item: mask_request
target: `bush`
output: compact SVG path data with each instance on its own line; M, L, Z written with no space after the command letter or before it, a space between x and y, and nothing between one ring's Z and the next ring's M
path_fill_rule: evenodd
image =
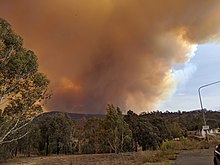
M142 152L143 154L143 163L150 162L159 162L163 160L161 156L161 155L164 156L160 153L163 151L158 150L156 151L148 151Z
M7 148L8 147L2 146L0 148L0 164L2 164L8 159L13 157L11 153Z
M171 141L165 140L161 145L160 147L162 151L171 150L180 150L182 147L182 145L180 141L176 141L172 140Z
M163 151L170 150L185 150L194 149L199 148L197 149L201 148L202 143L199 141L192 139L190 139L183 137L178 141L172 140L170 141L166 140L162 143L160 147L162 151L163 149Z
M176 152L172 150L168 150L164 151L160 150L155 150L157 151L152 151L142 152L144 153L142 162L144 163L149 162L151 163L156 162L160 162L170 160L175 160L177 158L178 152Z

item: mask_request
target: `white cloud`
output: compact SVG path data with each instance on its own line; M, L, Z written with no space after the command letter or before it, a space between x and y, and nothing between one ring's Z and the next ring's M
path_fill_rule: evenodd
M206 44L198 46L198 50L196 52L196 56L193 55L187 63L183 65L175 65L172 71L173 77L177 82L176 87L170 97L163 101L162 100L161 104L156 108L163 111L168 110L172 111L183 110L189 110L200 109L198 94L198 89L200 86L220 80L220 45L214 44ZM204 107L208 109L216 110L220 110L220 84L216 84L215 86L211 86L202 90L202 96Z

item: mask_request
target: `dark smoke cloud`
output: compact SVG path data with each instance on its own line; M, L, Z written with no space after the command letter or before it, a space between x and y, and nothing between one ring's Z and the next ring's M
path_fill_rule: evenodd
M186 55L192 50L194 44L217 40L219 38L220 26L220 0L214 0L205 1L197 0L89 0L21 0L17 1L7 0L0 0L0 16L8 20L12 25L16 32L22 36L26 47L35 51L39 58L42 71L46 72L52 82L51 86L54 94L48 105L48 110L56 110L89 113L104 113L106 104L113 103L126 109L132 108L136 112L151 110L163 98L164 98L173 86L172 75L171 69L173 64L179 63L183 63L190 57Z

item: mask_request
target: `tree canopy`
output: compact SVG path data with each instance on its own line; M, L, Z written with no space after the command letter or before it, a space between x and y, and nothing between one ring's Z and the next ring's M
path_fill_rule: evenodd
M15 34L11 27L9 23L3 19L0 19L0 145L7 142L11 142L17 139L24 137L28 132L25 128L36 116L42 112L42 100L43 100L49 97L47 90L48 88L49 81L46 76L38 71L38 64L37 57L33 51L25 49L23 46L23 41L21 37Z

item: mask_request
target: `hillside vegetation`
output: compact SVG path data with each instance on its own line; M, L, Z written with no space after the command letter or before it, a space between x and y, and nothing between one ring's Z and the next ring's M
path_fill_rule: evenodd
M1 148L1 155L7 157L16 156L22 154L27 156L36 155L65 154L83 154L118 153L137 151L140 146L143 151L148 150L155 150L165 148L167 141L177 138L187 137L187 131L200 130L203 124L202 111L178 112L156 112L136 114L132 111L128 111L126 115L122 115L120 108L108 105L106 115L86 115L72 114L57 112L51 112L43 114L34 120L29 126L30 133L23 138L8 144L2 145ZM210 128L217 128L220 123L220 112L206 111L205 114Z

